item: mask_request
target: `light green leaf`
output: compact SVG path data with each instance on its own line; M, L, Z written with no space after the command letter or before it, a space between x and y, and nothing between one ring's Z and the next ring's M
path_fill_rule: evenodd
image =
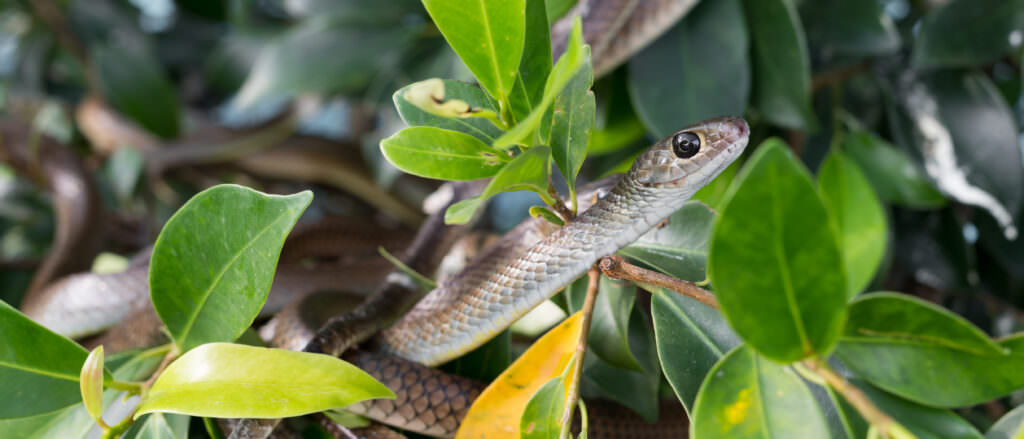
M266 300L284 239L313 197L309 191L287 196L268 195L238 185L219 185L199 193L190 200L166 223L155 244L149 268L150 291L154 307L182 353L203 343L235 340L251 325Z
M641 262L659 271L684 280L695 281L702 281L706 279L707 250L715 213L702 203L697 201L691 201L684 204L682 208L671 215L666 224L647 233L628 246L620 250L619 254Z
M536 146L522 153L501 169L488 184L483 193L479 196L460 201L449 207L445 215L445 223L450 224L464 224L470 220L478 207L487 199L501 192L519 190L531 190L536 192L546 200L548 199L547 190L550 168L549 159L551 149L545 146Z
M505 152L493 149L474 136L460 132L432 127L423 126L406 128L381 141L380 147L385 157L394 165L405 172L429 178L452 180L471 180L495 176L510 159Z
M526 0L525 20L525 39L524 48L514 86L509 97L511 112L515 121L520 121L528 115L534 106L540 103L544 89L545 82L552 68L551 40L545 0Z
M791 0L744 0L744 8L753 43L754 63L754 90L753 103L767 121L789 128L810 129L816 124L810 104L810 63L807 46L802 25Z
M0 419L25 417L53 411L81 401L79 378L82 366L88 356L88 352L74 342L39 325L4 302L0 301L0 387L9 397L0 402Z
M498 1L476 0L455 1L445 0L423 0L424 5L436 25L452 48L474 75L482 86L493 96L504 102L512 89L524 48L525 16L526 5L524 0L508 0Z
M825 438L830 437L828 428L813 395L793 369L776 364L761 357L746 345L742 345L728 353L709 373L697 396L690 431L692 438L699 439L727 437L731 439L764 438Z
M430 113L409 102L406 98L406 93L416 84L412 84L394 92L393 99L397 110L402 119L410 126L427 126L462 132L471 135L488 144L501 135L502 131L490 121L486 119L473 117L465 118L454 118L444 117ZM442 80L444 87L444 99L457 99L465 102L475 108L497 112L491 101L478 86L458 81Z
M541 101L536 105L528 116L496 140L493 145L496 148L503 149L518 144L529 144L528 139L539 126L545 114L566 85L589 58L589 48L582 39L582 26L577 16L572 32L570 33L565 54L558 60L547 79Z
M840 334L845 317L846 287L842 257L838 248L838 240L822 201L806 169L779 139L770 139L759 147L741 172L721 208L711 239L708 269L723 313L737 333L757 351L774 360L789 363L813 354L823 355L831 349Z
M532 396L523 412L520 429L522 439L545 439L558 437L561 430L560 421L565 404L566 392L563 377L555 377L546 383Z
M349 405L363 400L377 398L394 398L393 392L361 370L337 358L327 355L222 343L211 343L193 349L169 365L156 381L145 400L140 404L136 417L149 413L162 412L186 414L197 416L242 418L272 418L296 416Z
M847 296L852 298L862 291L872 279L881 263L885 252L887 236L887 225L885 213L872 188L858 166L839 151L833 151L825 160L819 171L818 181L826 207L838 226L840 247L843 257L847 281Z
M104 360L103 347L102 345L95 348L89 355L81 368L80 377L80 390L83 402L86 409L94 419L100 419L103 411L103 402Z
M989 430L985 435L985 439L1021 439L1024 435L1024 405L1020 405L1001 417Z
M693 299L681 295L675 292L660 289L652 294L651 310L659 359L666 378L689 414L693 414L694 402L701 384L713 366L729 351L742 343L718 311Z

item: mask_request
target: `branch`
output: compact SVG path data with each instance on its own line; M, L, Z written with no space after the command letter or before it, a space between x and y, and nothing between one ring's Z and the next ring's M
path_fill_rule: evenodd
M716 298L710 293L690 282L650 270L631 264L620 256L610 255L601 259L598 264L601 271L610 278L632 281L644 284L648 284L668 289L699 301L715 309L720 309Z
M873 428L877 428L882 436L899 439L916 437L901 425L879 409L860 389L854 386L834 371L821 358L805 359L802 364L822 378L830 387L840 394L870 423Z
M579 382L581 378L583 360L587 347L589 331L598 291L600 272L595 266L588 271L588 287L582 311L582 330L575 350L573 368L570 377L569 387L562 416L560 421L562 425L560 439L568 438L571 426L572 416L575 410L579 396Z

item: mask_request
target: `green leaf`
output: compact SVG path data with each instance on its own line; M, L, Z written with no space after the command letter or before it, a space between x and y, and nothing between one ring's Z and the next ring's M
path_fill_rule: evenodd
M427 126L462 132L471 135L488 144L501 135L502 131L490 121L486 119L473 117L465 118L449 118L433 114L422 109L406 100L405 96L409 89L416 84L412 84L394 92L393 99L397 110L402 119L410 126ZM479 87L475 85L453 80L443 80L446 99L458 99L468 103L471 107L498 112L491 101Z
M851 303L849 319L835 354L859 376L888 391L921 404L940 407L959 407L984 402L1024 387L1024 337L1014 337L995 342L960 316L917 298L893 293L864 295Z
M822 201L806 169L778 139L769 139L760 146L741 172L722 207L712 234L708 267L723 313L737 333L757 351L776 361L792 362L810 355L827 353L838 339L845 316L846 284L838 240Z
M652 294L651 311L659 359L666 378L677 396L689 413L693 414L694 402L701 384L713 366L729 351L742 343L725 321L719 312L695 300L671 291L660 289Z
M331 17L319 17L305 20L274 43L263 46L245 82L231 104L240 108L250 107L269 97L290 97L305 93L353 93L364 89L380 72L397 65L400 52L414 37L418 29L412 26L369 26L355 24L348 20ZM310 68L310 61L315 59L316 67Z
M471 0L455 2L444 0L423 0L424 5L436 25L450 45L481 84L491 95L504 102L512 89L524 49L525 13L526 5L524 0L489 1L483 0Z
M535 106L528 116L496 140L493 145L496 148L503 149L518 144L528 144L528 138L537 129L549 108L568 83L590 57L590 50L582 38L582 26L577 16L572 32L569 36L566 51L555 65L547 79L540 103Z
M174 414L152 413L142 417L132 425L124 437L127 439L187 439L188 435L190 416Z
M592 351L598 356L612 365L623 369L641 371L646 370L630 349L629 341L630 318L633 313L637 289L631 283L613 280L605 276L601 276L599 283L599 293L596 298L590 330L589 340L591 344Z
M555 377L543 385L530 399L522 415L520 430L522 439L545 439L558 437L561 430L560 422L565 404L566 391L562 377Z
M94 419L100 419L103 412L103 404L102 400L103 392L104 370L104 360L103 347L102 345L95 348L89 355L81 368L80 377L80 390L83 402L86 409Z
M666 224L647 233L628 246L620 250L619 254L641 262L659 271L684 280L701 281L706 279L707 250L715 213L701 202L689 201L669 217Z
M858 165L881 199L887 202L903 206L918 208L938 207L945 204L945 198L938 192L930 181L904 151L899 149L880 138L866 131L854 129L842 137L841 147Z
M153 52L143 49L131 49L119 46L99 45L90 50L91 61L96 67L102 92L107 101L120 113L130 118L147 130L163 138L172 138L178 136L180 129L180 111L177 93L164 71L158 60L153 57Z
M393 392L364 372L352 365L332 356L224 343L211 343L196 348L186 353L168 366L155 382L147 397L139 406L136 417L149 413L164 412L186 414L197 416L243 418L275 418L296 416L349 405L366 399L383 398L394 398Z
M840 241L840 247L843 257L847 282L847 295L851 298L857 295L870 283L882 261L885 252L887 236L887 224L884 211L866 178L856 164L839 151L833 151L826 158L819 171L818 181L826 207L838 226Z
M829 431L814 397L800 378L792 369L767 361L747 346L742 345L729 352L709 373L697 396L692 418L691 435L694 439L727 437L733 439L758 438L829 438Z
M794 129L810 129L816 125L810 103L810 62L802 26L790 0L744 0L744 8L754 45L754 104L766 120L775 124Z
M546 80L552 68L551 40L545 0L525 0L525 42L522 56L513 88L509 97L511 112L515 121L519 121L528 116L534 106L540 103Z
M945 410L919 405L896 397L880 390L859 379L849 379L849 382L858 388L883 412L891 416L919 439L982 439L981 434L969 423L949 410ZM864 423L859 413L844 400L840 400L830 389L833 399L841 402L837 404L839 415L848 422Z
M563 175L575 202L575 191L576 179L587 153L590 133L594 125L596 104L594 94L590 90L593 83L593 73L588 54L583 64L555 100L548 140L547 144L551 146L554 161Z
M195 195L166 223L155 244L149 268L150 292L154 307L178 348L183 352L204 343L235 340L251 325L267 298L282 245L286 236L312 199L312 193L308 191L288 196L267 195L238 185L219 185Z
M4 302L0 302L0 386L9 397L0 405L0 419L25 417L52 411L80 402L79 374L88 354L81 346L39 325Z
M547 200L547 188L550 172L550 148L543 146L536 146L522 153L501 169L488 184L484 191L481 195L461 201L450 206L445 215L445 224L463 224L469 221L478 207L489 198L501 192L519 190L533 190Z
M806 29L807 38L812 46L828 53L856 56L881 55L893 53L900 48L900 37L895 25L889 15L884 12L882 3L868 1L819 0L800 4L801 17Z
M656 422L659 416L659 397L660 373L656 370L652 372L647 372L618 368L599 358L588 359L583 373L582 384L582 391L588 394L593 394L600 398L615 401L627 408L632 410L650 423Z
M663 138L684 127L711 117L730 114L739 115L745 111L750 95L751 77L747 28L739 0L719 0L700 3L677 24L648 47L630 59L628 86L634 107L648 129L658 138Z
M944 4L924 17L914 42L912 58L913 65L918 68L936 68L967 67L989 63L1012 51L1015 45L1010 36L1013 32L1021 32L1024 28L1024 0L956 0ZM965 39L963 35L971 35Z
M452 180L472 180L494 176L510 161L505 153L490 147L473 136L456 131L424 126L406 128L380 142L380 147L385 157L394 165L405 172L429 178Z
M464 355L440 367L445 372L485 382L491 382L501 374L511 363L513 359L511 355L511 332L506 329L486 343Z
M1020 405L1001 417L988 431L985 436L985 439L1021 439L1024 435L1024 405Z

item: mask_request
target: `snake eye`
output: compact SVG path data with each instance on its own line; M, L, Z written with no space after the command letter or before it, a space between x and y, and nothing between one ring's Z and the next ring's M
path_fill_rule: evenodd
M692 132L681 132L672 137L672 149L675 155L680 158L688 158L692 157L699 152L701 144L699 136Z

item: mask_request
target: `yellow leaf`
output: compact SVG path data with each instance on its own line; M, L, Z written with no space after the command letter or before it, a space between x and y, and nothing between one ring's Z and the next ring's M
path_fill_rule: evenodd
M551 330L537 341L482 392L470 409L456 434L456 439L518 439L520 435L520 423L522 414L530 399L537 390L552 378L563 375L570 363L580 336L582 327L582 314L577 312ZM566 390L577 377L566 377Z

